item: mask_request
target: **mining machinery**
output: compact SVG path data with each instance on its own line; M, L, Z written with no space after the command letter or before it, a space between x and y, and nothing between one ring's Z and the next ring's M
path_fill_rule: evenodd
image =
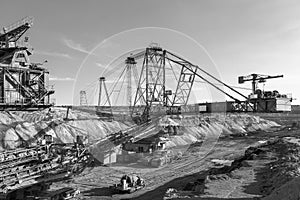
M238 77L238 84L242 84L246 82L251 81L252 85L252 92L249 96L248 101L253 104L253 111L256 112L268 112L285 111L289 111L291 110L291 106L290 102L292 101L292 98L290 98L286 95L284 94L280 94L277 90L269 91L265 91L257 88L259 83L264 83L269 79L283 78L283 75L274 75L276 76L257 74L251 74L247 76L242 76Z
M42 67L42 66L46 61L42 63L32 63L29 58L32 53L28 43L29 37L24 34L33 26L33 17L26 17L9 26L4 27L2 32L0 32L0 110L20 110L33 109L46 108L51 106L50 99L50 95L54 93L54 90L48 85L49 77L49 73L46 68Z
M54 182L68 179L77 174L81 173L84 169L91 162L91 157L81 140L78 136L77 141L69 144L61 143L54 143L51 135L44 135L43 138L40 138L35 145L27 147L4 151L0 153L0 199L27 199L31 196L40 196L48 190L50 185Z
M135 59L143 59L143 61L132 107L131 108L131 117L138 123L142 123L150 120L150 115L181 114L181 106L186 106L188 102L195 80L195 79L199 79L203 81L232 99L236 104L247 104L247 97L235 89L209 73L200 67L177 55L168 50L163 49L157 45L150 45L146 50L133 54L129 57L133 64L136 65ZM176 82L173 88L167 88L166 83L166 70L174 70L176 67L180 69L179 73L175 77ZM233 96L218 86L218 84L226 88L244 99L244 101L242 101ZM214 83L213 81L217 82L219 84Z
M150 44L148 47L132 51L120 58L124 60L117 64L117 69L108 75L116 75L117 70L121 68L121 72L109 89L108 95L103 100L103 104L98 103L98 107L104 108L107 103L115 109L122 110L122 104L129 109L129 116L138 124L142 124L147 122L154 118L167 114L170 115L177 115L181 113L181 106L187 106L195 82L200 80L214 88L228 97L232 100L232 105L239 105L237 106L232 106L234 111L247 111L251 106L248 102L246 96L206 71L201 67L166 49L161 48L158 44ZM173 78L173 84L168 83L170 80L170 74ZM241 100L231 94L233 93L242 98ZM232 93L229 93L223 88L227 88ZM111 65L110 70L115 68Z
M196 82L202 82L207 84L231 99L229 107L231 112L246 112L251 110L252 106L249 102L247 97L233 87L227 84L205 70L201 67L174 53L166 49L161 48L158 44L150 44L148 47L134 50L120 57L121 61L117 63L116 70L112 64L108 70L111 70L106 79L114 79L116 81L110 80L111 84L105 96L98 103L98 108L102 109L113 107L114 111L113 115L119 111L123 112L127 108L129 115L134 122L139 125L144 124L154 118L165 115L178 115L184 112L181 107L188 106L188 104L192 89ZM226 112L225 108L220 110L210 109L214 112ZM121 72L118 77L112 78L108 76L116 76L119 68ZM168 81L173 81L170 85ZM99 88L99 92L103 91ZM172 75L172 80L170 78Z
M257 88L257 84L260 83L265 83L267 79L283 78L282 77L284 76L282 75L271 76L269 75L253 74L246 76L242 76L238 77L238 83L241 84L247 81L251 81L252 83L252 94L256 94L258 93Z
M145 187L145 183L144 179L143 179L136 175L123 175L120 180L120 183L112 186L111 189L118 193L132 193Z
M282 77L282 75L278 76L270 76L255 74L239 78L240 83L247 81L252 81L253 90L252 95L256 95L262 94L265 100L263 105L255 100L237 90L246 88L230 86L218 78L214 75L203 69L203 67L195 64L180 56L166 49L161 48L158 44L152 44L146 48L136 49L121 56L118 61L110 65L106 79L109 79L111 84L105 96L101 100L105 104L101 104L98 100L98 108L103 110L112 108L114 116L121 115L126 113L126 117L131 117L136 124L140 125L150 121L151 119L166 115L178 115L183 113L224 112L271 112L289 110L290 105L286 100L284 95L280 95L277 91L263 93L257 89L257 84L263 82L268 79ZM188 104L191 94L193 88L197 82L205 83L224 95L224 101L218 102ZM270 96L276 96L276 107L274 107L274 98L267 100ZM99 89L100 93L103 90Z

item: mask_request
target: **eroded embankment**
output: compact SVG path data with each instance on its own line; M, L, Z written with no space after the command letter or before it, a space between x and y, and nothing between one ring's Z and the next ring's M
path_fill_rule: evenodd
M257 116L245 114L209 114L211 115L190 116L180 120L178 122L183 128L181 135L172 136L167 144L168 147L172 147L180 145L185 145L193 143L204 139L221 137L233 135L238 135L242 136L253 132L262 131L267 131L271 130L275 127L281 126L275 122L261 118Z
M53 136L54 140L57 142L69 143L75 141L77 135L83 136L91 142L105 137L110 134L127 128L131 124L124 122L119 122L115 121L111 122L98 120L96 115L89 114L76 111L71 111L69 114L68 120L65 120L66 111L57 109L50 112L46 111L24 112L0 112L0 138L1 142L0 146L0 150L5 149L12 149L24 145L30 145L36 142L36 140L45 134L49 134Z
M67 143L75 141L77 135L85 136L91 143L121 130L124 130L133 125L129 122L111 121L113 122L99 120L96 115L78 111L70 111L68 120L64 120L66 114L66 110L58 109L52 109L51 111L21 112L0 112L0 141L1 139L0 149L10 149L18 147L23 144L31 145L40 137L45 134L49 134L53 136L55 141ZM211 115L191 116L186 116L179 122L182 127L182 134L171 136L169 141L166 147L171 147L190 144L203 139L211 137L216 137L230 135L240 135L261 130L265 131L275 126L279 126L275 122L269 121L256 116L244 114L209 114ZM158 124L152 124L144 135L155 134L160 130L159 121Z

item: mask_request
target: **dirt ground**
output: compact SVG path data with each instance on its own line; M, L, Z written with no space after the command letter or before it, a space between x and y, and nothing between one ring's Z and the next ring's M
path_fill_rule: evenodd
M274 192L280 193L280 188L299 175L298 170L298 149L297 139L300 138L300 130L298 125L300 120L300 114L289 115L283 114L277 114L273 115L263 115L261 117L275 121L280 124L283 125L281 129L267 132L259 131L243 136L227 137L219 139L212 151L206 157L199 151L201 143L192 145L183 155L181 159L173 160L170 164L157 168L146 168L135 163L124 165L99 166L87 169L79 176L70 181L57 184L53 187L69 186L80 189L81 194L77 199L143 199L147 200L164 199L236 199L260 199L271 194L276 200ZM145 179L146 187L132 194L114 194L108 187L114 184L118 183L122 175L135 173ZM257 146L257 148L248 148L251 146Z

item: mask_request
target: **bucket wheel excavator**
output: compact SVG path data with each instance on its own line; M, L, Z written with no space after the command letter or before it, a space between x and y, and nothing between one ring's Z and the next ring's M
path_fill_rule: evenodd
M0 199L19 200L28 199L34 195L35 199L42 198L51 195L47 191L52 183L55 182L68 179L75 175L80 173L88 166L92 159L86 148L84 146L79 136L76 142L68 144L54 143L51 135L45 135L38 140L37 144L24 148L17 148L19 149L5 151L0 153ZM50 196L57 198L66 195L71 197L70 190L61 190L61 192Z

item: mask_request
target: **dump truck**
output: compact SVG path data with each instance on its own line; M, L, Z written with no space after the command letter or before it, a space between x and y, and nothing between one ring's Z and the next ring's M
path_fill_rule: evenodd
M115 184L113 187L114 190L118 193L132 193L145 187L145 184L143 179L136 175L123 175L121 179L119 184Z

